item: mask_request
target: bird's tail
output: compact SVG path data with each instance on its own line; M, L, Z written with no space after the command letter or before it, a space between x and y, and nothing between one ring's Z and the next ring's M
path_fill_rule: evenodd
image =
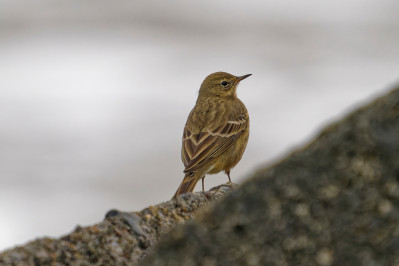
M201 178L198 178L195 174L194 176L190 176L187 174L186 174L178 189L177 190L172 199L175 199L178 195L193 191L197 183Z

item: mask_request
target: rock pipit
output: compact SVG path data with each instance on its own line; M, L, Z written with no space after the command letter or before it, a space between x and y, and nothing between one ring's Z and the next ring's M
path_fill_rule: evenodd
M185 166L184 173L184 178L173 198L181 194L193 191L198 181L202 178L202 187L204 191L204 179L206 174L215 174L221 171L225 171L230 181L230 171L240 160L243 154L247 144L249 135L249 116L246 108L242 101L237 98L236 89L240 81L252 75L235 76L224 72L216 72L206 77L201 86L196 104L189 115L184 129L182 141L182 160Z

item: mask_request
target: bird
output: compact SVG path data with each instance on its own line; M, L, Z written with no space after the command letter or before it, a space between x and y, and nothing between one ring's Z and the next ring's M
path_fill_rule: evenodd
M244 104L237 96L237 87L240 82L253 74L248 74L240 76L236 76L225 72L216 72L207 76L202 83L199 90L196 103L189 115L183 131L181 155L184 166L184 178L177 190L172 199L174 199L181 194L193 191L198 181L202 178L202 189L204 192L204 179L207 174L214 174L224 171L227 175L231 183L230 170L237 165L241 159L246 148L249 136L249 115L247 109Z

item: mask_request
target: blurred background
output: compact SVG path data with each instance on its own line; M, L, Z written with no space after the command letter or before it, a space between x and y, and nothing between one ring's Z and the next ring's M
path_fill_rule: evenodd
M180 155L182 130L188 114L195 102L200 84L207 74L217 71L225 71L237 75L254 74L239 85L238 94L248 108L251 118L251 135L244 158L232 172L232 181L240 183L258 168L274 162L311 138L326 124L341 117L360 104L388 91L399 79L399 2L395 0L305 1L267 1L263 0L231 1L160 1L43 0L31 1L0 0L0 250L43 236L55 237L70 232L77 224L86 225L100 222L111 207L127 211L137 211L171 198L183 177ZM228 181L224 173L206 178L206 188Z

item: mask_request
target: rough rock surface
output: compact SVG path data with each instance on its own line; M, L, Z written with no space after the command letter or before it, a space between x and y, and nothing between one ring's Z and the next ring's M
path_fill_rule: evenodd
M253 177L216 204L209 210L197 216L195 220L182 226L178 226L163 237L153 251L142 261L141 265L314 265L346 265L350 266L363 265L376 266L399 265L399 88L389 94L354 112L342 120L326 128L313 142L272 166L257 172Z
M228 184L217 187L208 192L191 193L183 195L177 199L146 208L140 212L123 212L112 210L108 212L104 221L96 225L85 227L78 227L71 233L59 239L44 238L29 243L23 246L8 250L0 254L0 265L136 265L138 260L154 245L162 234L168 231L177 224L182 223L192 218L200 207L207 205L210 201L217 200L233 189L236 185L229 183Z

